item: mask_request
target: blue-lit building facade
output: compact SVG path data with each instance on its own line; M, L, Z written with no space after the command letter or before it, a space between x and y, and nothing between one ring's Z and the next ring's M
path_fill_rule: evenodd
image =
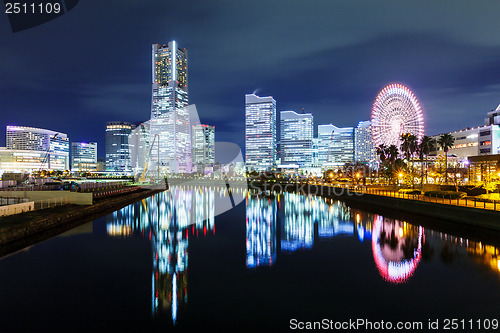
M215 127L204 124L192 125L192 161L198 172L202 172L204 170L198 170L198 169L212 166L215 162Z
M180 49L176 41L170 41L167 45L153 44L152 47L152 99L151 120L164 114L187 106L188 104L188 53L185 48Z
M276 102L273 97L260 97L254 94L247 94L245 97L245 156L246 166L249 171L255 170L258 171L271 170L275 168L276 164Z
M372 130L371 121L360 121L355 129L354 138L354 162L369 162L373 161L377 158L375 146L372 134Z
M159 169L161 174L176 173L190 173L192 169L191 127L190 122L190 114L197 114L196 108L193 104L161 115L150 120L150 137L149 141L151 146L150 162L148 166L150 173Z
M71 142L71 171L97 171L97 142L88 142L90 143L82 142Z
M9 171L15 171L28 172L42 170L69 170L69 137L64 133L45 129L22 126L7 126L6 133L6 148L0 148L0 172Z
M136 174L143 171L144 167L145 167L149 157L149 153L150 145L149 147L150 131L150 121L146 121L137 125L135 129L132 130L129 136L129 144L131 164L132 171Z
M158 170L163 174L172 173L188 173L192 171L191 131L190 114L197 111L194 105L188 107L188 53L185 48L180 49L176 41L172 41L165 45L153 44L152 49L152 95L149 145L158 145L151 150L149 171Z
M311 166L313 154L312 147L314 132L313 122L314 122L312 113L300 114L293 111L280 111L280 122L281 164L284 165L296 165L299 167Z
M318 125L318 163L323 166L328 165L335 165L340 166L354 161L354 129L351 127L340 128L331 124L325 125Z
M122 172L127 173L132 172L131 165L129 139L131 132L135 127L134 125L128 122L108 122L106 128L106 171Z

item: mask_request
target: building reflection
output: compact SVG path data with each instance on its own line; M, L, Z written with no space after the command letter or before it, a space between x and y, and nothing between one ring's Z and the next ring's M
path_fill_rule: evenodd
M371 237L371 223L366 230L367 224L354 223L352 217L353 211L344 203L314 196L308 196L292 193L284 193L276 196L256 195L248 194L246 202L246 240L247 258L246 263L249 268L265 265L274 265L278 253L292 253L298 250L307 250L313 247L315 239L332 238L342 236L358 236L361 241Z
M423 228L414 226L407 223L381 217L351 208L342 202L315 196L306 196L294 193L284 193L272 199L266 196L247 196L247 267L255 267L261 265L272 265L276 260L276 252L283 253L292 253L298 250L307 250L313 247L315 240L324 239L332 239L338 237L355 237L361 242L372 240L372 249L376 265L381 276L387 281L393 283L402 283L412 276L420 261L422 248L424 241ZM277 236L276 231L278 227L280 231L280 248L276 251L275 245ZM275 208L276 200L279 204L281 215L277 222Z
M281 254L290 254L300 250L309 250L314 246L314 242L323 239L331 239L344 236L355 237L361 242L370 241L375 265L381 277L387 282L397 284L407 282L415 273L422 260L430 261L435 251L439 254L439 259L445 263L451 262L461 255L473 258L476 263L500 274L500 251L498 247L477 242L430 230L402 221L386 218L349 207L343 202L321 197L291 193L283 193L275 196L247 195L246 220L246 231L247 267L251 268L263 265L273 265Z
M275 195L253 195L241 189L239 195L246 197L246 266L250 268L274 265L281 255L293 255L298 251L308 251L314 247L315 242L342 237L350 237L362 243L370 244L377 271L385 281L396 284L409 281L423 261L431 261L433 256L446 263L452 262L462 255L472 259L483 268L497 272L500 279L499 247L473 241L422 228L403 221L394 220L352 208L342 202L320 197L286 193ZM173 187L169 190L114 212L106 226L108 235L115 237L140 236L150 241L153 261L151 299L152 313L156 316L170 315L174 324L188 302L188 291L189 237L205 237L215 233L214 223L218 199L227 200L229 195L226 188L190 187Z
M467 251L468 255L474 258L475 261L484 267L486 267L494 271L498 272L500 278L500 248L490 245L484 245L480 242L468 241Z
M112 213L112 221L107 222L107 232L109 236L124 237L139 235L148 239L152 247L153 266L152 279L152 293L151 298L153 315L160 317L168 313L174 324L177 320L179 310L185 306L188 300L188 243L189 237L205 236L209 233L215 233L214 224L215 201L216 194L222 194L223 189L203 187L181 187L173 186L168 190Z
M292 252L298 249L309 249L313 246L314 240L314 221L313 212L315 212L313 205L314 199L291 193L283 193L283 199L284 213L281 222L281 251L288 252Z
M436 254L443 263L450 264L456 261L466 258L472 259L482 269L496 272L500 281L500 247L496 245L487 244L480 241L471 240L464 238L436 231L431 231L430 233L434 238L435 241L432 243L431 254Z
M246 244L247 256L246 263L248 268L264 265L272 265L276 258L276 223L277 217L276 198L248 194L246 202Z

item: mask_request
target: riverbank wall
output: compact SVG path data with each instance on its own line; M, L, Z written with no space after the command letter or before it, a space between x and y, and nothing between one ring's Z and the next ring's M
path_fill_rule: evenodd
M130 204L153 195L164 190L162 189L146 189L138 188L134 191L126 194L107 198L88 206L72 205L68 205L42 210L24 213L19 215L5 217L0 219L0 256L10 253L43 240L54 236L60 233L126 206Z

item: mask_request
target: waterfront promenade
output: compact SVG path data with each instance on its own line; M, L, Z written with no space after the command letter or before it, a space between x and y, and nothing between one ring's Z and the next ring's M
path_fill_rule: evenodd
M360 187L359 186L350 188L351 191L364 194L369 194L396 198L410 200L415 200L419 201L437 203L441 204L475 208L497 211L500 211L500 202L489 202L474 200L470 198L452 199L436 196L426 196L422 194L409 194L390 189L377 188L364 186Z
M118 188L111 190L107 190L103 196L98 195L94 203L86 206L68 204L59 206L32 211L0 218L0 257L25 247L49 238L74 227L138 201L162 191L164 189L153 189L134 187L127 189ZM99 195L103 192L97 192Z

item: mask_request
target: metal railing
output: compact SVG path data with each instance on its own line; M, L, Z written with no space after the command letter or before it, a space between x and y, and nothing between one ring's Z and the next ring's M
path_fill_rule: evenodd
M460 198L450 198L435 196L426 196L422 194L417 194L405 193L393 190L372 188L367 187L363 188L352 189L359 193L368 194L391 197L403 199L437 203L442 204L453 205L458 206L478 208L496 211L500 211L500 202L496 201L490 202L475 200L468 197Z

